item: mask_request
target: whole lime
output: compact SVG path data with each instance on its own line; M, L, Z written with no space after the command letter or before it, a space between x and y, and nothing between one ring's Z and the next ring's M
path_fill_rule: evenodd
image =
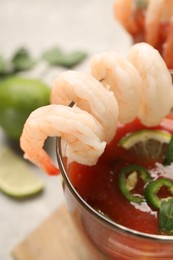
M48 105L50 102L50 88L45 84L39 80L35 79L19 77L20 76L14 76L4 80L0 84L0 125L5 132L8 137L14 141L18 141L21 134L25 122L30 113L37 108L41 106Z

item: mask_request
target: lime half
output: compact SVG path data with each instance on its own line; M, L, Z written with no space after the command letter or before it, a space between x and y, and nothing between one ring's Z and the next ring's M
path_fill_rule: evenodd
M49 98L50 100L50 88L41 81L36 79L25 78L17 76L13 76L6 79L0 83L0 125L8 137L13 140L18 142L20 136L22 132L23 126L26 120L31 112L39 107L50 104Z
M34 173L24 160L17 155L9 148L4 146L0 148L0 190L5 193L11 196L21 198L30 196L35 194L43 190L44 186L44 185L40 177L34 174Z
M119 143L120 146L133 152L136 156L144 158L157 158L164 155L166 150L167 144L170 142L171 138L171 134L165 131L159 130L141 130L128 135L122 138Z

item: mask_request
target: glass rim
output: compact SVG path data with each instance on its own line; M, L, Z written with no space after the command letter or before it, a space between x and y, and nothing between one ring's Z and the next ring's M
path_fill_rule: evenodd
M145 239L149 239L154 241L158 241L164 243L173 243L173 236L163 235L151 234L138 231L131 229L119 224L108 218L92 207L80 196L74 187L69 178L64 165L63 160L61 148L61 139L60 137L56 137L56 154L59 168L64 181L68 188L72 194L77 200L82 207L84 208L91 214L100 222L112 229L132 236L141 238Z

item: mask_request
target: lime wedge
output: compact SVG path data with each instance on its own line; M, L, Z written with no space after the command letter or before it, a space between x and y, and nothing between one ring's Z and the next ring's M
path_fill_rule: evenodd
M41 179L36 175L34 173L30 168L25 161L13 152L10 148L4 146L0 148L0 190L8 195L15 197L21 198L30 196L35 194L43 190L44 186L44 185Z
M131 151L138 156L144 158L157 158L160 156L164 155L168 143L170 142L171 138L171 134L165 131L159 130L141 130L128 135L122 138L119 143L120 146Z

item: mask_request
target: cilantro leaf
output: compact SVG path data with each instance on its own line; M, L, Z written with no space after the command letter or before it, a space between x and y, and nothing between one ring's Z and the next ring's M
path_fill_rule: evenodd
M48 50L43 53L43 58L51 65L59 65L59 60L60 58L63 54L61 50L62 49L56 48L58 47L54 47Z
M7 75L11 74L11 69L12 71L11 64L6 61L1 55L0 57L0 76L3 77L7 76Z
M173 198L168 198L170 199L163 199L161 202L161 204L159 214L159 229L161 233L169 235L173 235Z
M85 52L81 51L76 51L69 53L64 52L60 49L55 47L47 51L43 54L43 58L51 65L56 66L63 66L67 68L71 68L77 65L83 61L86 57L87 55Z
M35 61L31 56L29 52L24 48L20 48L20 49L16 51L16 52L13 56L11 61L13 66L14 72L18 72L31 69L33 68L36 62Z
M81 63L86 57L87 56L85 52L81 51L75 51L73 52L68 54L64 54L62 58L61 57L61 61L60 65L65 66L63 67L71 68Z

